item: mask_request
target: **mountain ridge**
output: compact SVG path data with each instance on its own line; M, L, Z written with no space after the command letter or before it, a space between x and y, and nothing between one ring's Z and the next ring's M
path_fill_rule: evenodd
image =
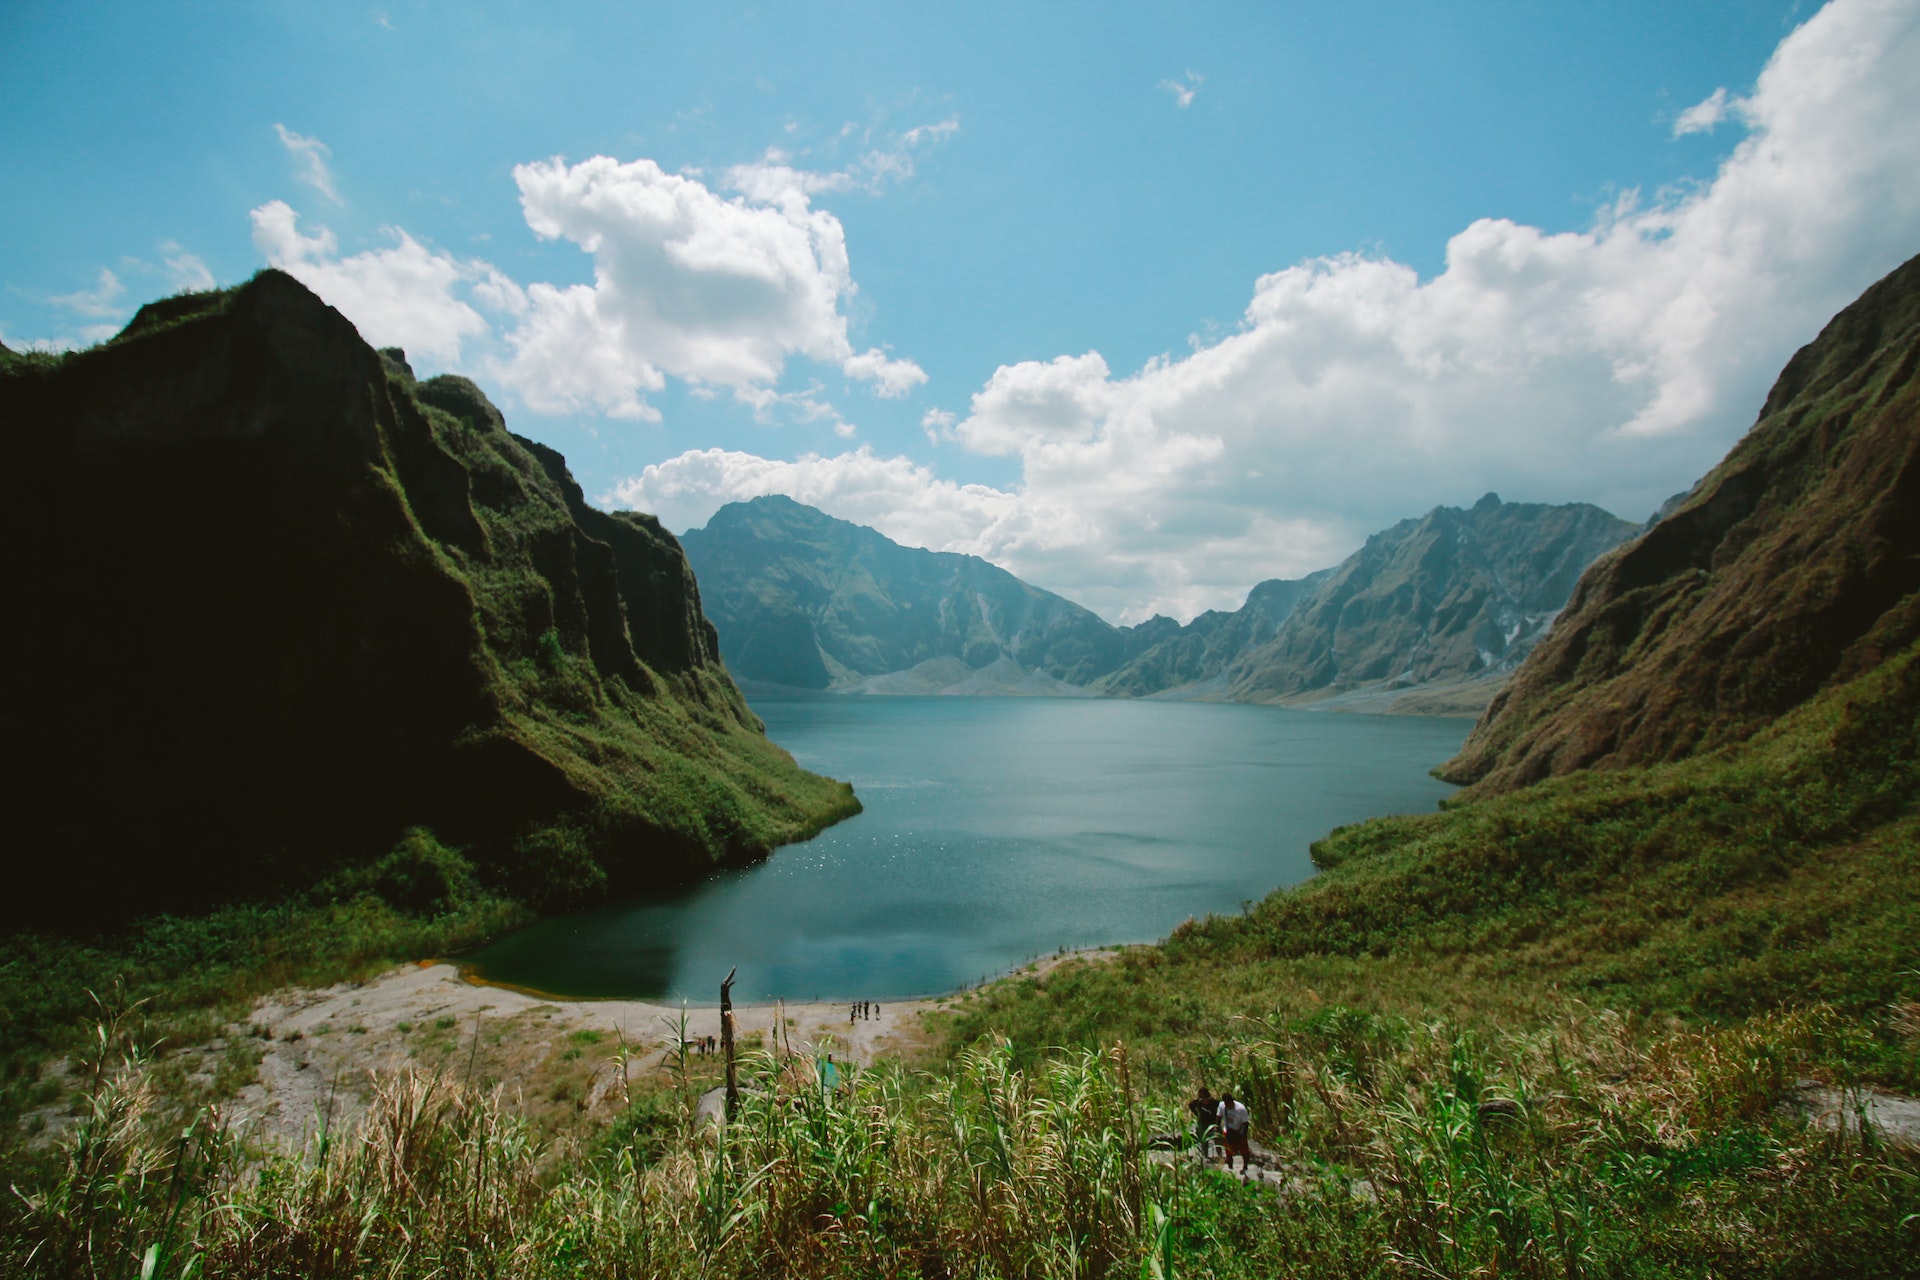
M1920 256L1869 288L1792 357L1772 388L1754 425L1722 461L1641 536L1598 562L1582 578L1560 624L1494 701L1442 776L1484 791L1506 790L1562 773L1676 759L1740 742L1817 693L1872 668L1920 635Z
M1280 703L1440 714L1478 713L1502 677L1543 635L1585 564L1638 529L1591 505L1506 504L1490 493L1471 509L1441 507L1382 531L1340 564L1302 578L1261 581L1238 610L1205 612L1185 625L1159 617L1120 628L977 557L902 547L869 528L842 521L779 494L722 506L706 527L681 538L702 581L729 666L749 681L846 693L1152 697Z
M858 808L847 787L806 773L769 741L724 669L681 549L653 518L586 509L559 455L509 434L497 409L465 378L415 379L399 351L375 352L346 319L285 273L266 270L236 289L153 302L103 346L59 357L7 356L0 370L0 421L18 485L0 520L10 554L1 586L28 611L0 637L1 761L12 797L8 870L42 919L72 903L98 918L296 889L344 861L375 857L415 824L461 844L500 890L536 905L588 899L613 886L690 878L721 862L748 860Z

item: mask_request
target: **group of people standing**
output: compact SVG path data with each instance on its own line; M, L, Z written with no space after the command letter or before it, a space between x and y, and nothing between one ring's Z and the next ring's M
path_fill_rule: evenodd
M1194 1121L1193 1138L1203 1160L1208 1158L1213 1141L1217 1138L1223 1147L1227 1169L1232 1170L1234 1155L1240 1155L1242 1173L1248 1169L1251 1156L1249 1141L1250 1110L1229 1091L1216 1100L1206 1085L1200 1085L1196 1096L1185 1104Z
M851 1004L849 1021L851 1025L857 1021L877 1019L879 1015L880 1005L869 1001L856 1001Z

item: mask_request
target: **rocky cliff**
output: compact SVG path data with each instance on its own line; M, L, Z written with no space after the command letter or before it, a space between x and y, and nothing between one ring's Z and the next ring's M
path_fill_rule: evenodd
M1722 462L1645 534L1590 568L1557 626L1492 704L1444 775L1488 793L1574 770L1669 760L1742 741L1818 692L1873 668L1920 637L1920 257L1875 284L1787 364L1750 431Z
M1011 662L1020 673L982 685L980 692L1051 691L1055 682L1079 686L1112 669L1129 655L1129 636L1080 606L1029 584L980 558L900 546L870 528L839 520L782 495L724 506L703 529L690 530L681 540L701 581L729 668L744 678L812 689L852 689L870 679L920 668L924 678L899 691L934 692L964 684L969 673ZM1036 685L1022 683L1029 673L1045 678Z
M1638 530L1594 506L1504 503L1490 493L1470 509L1442 507L1377 534L1338 566L1299 580L1276 580L1256 585L1241 611L1202 615L1095 684L1099 691L1138 696L1155 694L1301 704L1339 698L1344 705L1404 710L1403 698L1426 698L1421 709L1452 710L1452 704L1432 702L1434 688L1461 689L1475 711L1548 630L1587 564Z
M1139 697L1175 691L1226 696L1225 672L1246 654L1271 641L1279 629L1286 624L1303 599L1310 598L1333 571L1324 570L1301 579L1273 579L1254 585L1240 610L1204 612L1182 627L1160 617L1142 627L1166 624L1168 632L1116 670L1095 682L1094 691L1118 696Z
M766 739L725 672L682 552L651 517L587 509L558 455L513 436L473 384L448 376L417 384L399 353L375 353L346 320L289 277L269 270L238 289L152 303L107 345L66 357L0 356L0 422L13 480L0 520L11 621L0 644L0 712L8 802L7 873L43 918L63 903L94 916L188 907L235 893L279 890L387 846L404 827L421 823L462 844L503 888L539 903L588 897L611 885L690 877L719 861L751 858L857 807L845 786L803 772Z

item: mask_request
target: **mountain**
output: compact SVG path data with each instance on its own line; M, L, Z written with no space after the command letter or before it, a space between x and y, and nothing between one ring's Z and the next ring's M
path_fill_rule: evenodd
M1637 527L1587 503L1559 505L1504 503L1491 492L1469 509L1442 507L1372 536L1305 597L1270 641L1240 656L1226 673L1229 697L1236 701L1277 702L1322 698L1371 687L1389 691L1480 681L1509 672L1548 631L1588 563L1637 532Z
M1747 436L1686 497L1640 537L1588 570L1559 624L1489 708L1443 775L1484 792L1505 790L1573 770L1677 759L1743 741L1825 689L1841 686L1912 644L1920 630L1920 258L1914 258L1868 290L1787 363Z
M900 546L872 529L834 518L780 495L723 506L704 528L689 531L680 539L698 577L729 668L742 678L804 688L884 692L1059 692L1110 671L1129 655L1129 635L1078 605L1036 587L977 557ZM977 682L973 674L998 665L1000 674ZM913 671L914 678L867 683Z
M1149 646L1118 669L1100 678L1093 687L1097 692L1128 697L1149 696L1175 690L1193 694L1223 692L1221 676L1244 654L1272 640L1303 599L1309 598L1332 573L1327 569L1300 579L1273 579L1255 585L1239 611L1206 611ZM1169 619L1155 618L1154 623L1172 623Z
M228 896L281 891L386 848L416 823L458 843L501 889L537 904L592 896L607 886L688 878L719 862L753 858L858 808L846 786L804 772L766 738L725 671L682 551L651 516L589 509L558 454L507 433L498 411L464 378L416 381L399 352L375 353L347 321L286 274L268 270L237 289L153 302L106 345L66 356L0 356L0 430L13 480L0 520L11 623L0 638L0 750L8 797L5 867L14 903L37 919L186 909Z
M1273 580L1255 587L1241 611L1203 615L1096 683L1096 690L1135 696L1172 693L1248 702L1312 703L1381 709L1449 711L1484 705L1495 685L1545 635L1585 566L1638 529L1590 504L1515 504L1489 493L1470 509L1442 507L1374 535L1342 564L1300 580Z
M1503 503L1490 493L1470 510L1443 507L1378 534L1340 565L1299 579L1262 581L1239 610L1205 612L1184 626L1164 617L1120 628L979 558L903 547L877 533L777 495L729 505L681 539L701 581L729 668L745 679L839 692L1204 698L1239 701L1306 703L1444 713L1475 712L1547 629L1587 563L1638 530L1594 506Z

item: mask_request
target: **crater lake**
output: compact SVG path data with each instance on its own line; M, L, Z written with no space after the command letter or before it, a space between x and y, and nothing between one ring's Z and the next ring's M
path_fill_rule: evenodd
M852 782L866 811L754 866L723 871L691 888L620 900L538 922L464 958L476 977L562 996L716 1001L719 981L737 965L736 999L893 999L951 992L1061 949L1158 940L1189 917L1228 912L1314 874L1308 846L1336 826L1379 815L1431 811L1452 788L1427 773L1462 744L1470 719L1344 714L1245 705L1141 700L760 695L752 700L770 735L807 768Z

